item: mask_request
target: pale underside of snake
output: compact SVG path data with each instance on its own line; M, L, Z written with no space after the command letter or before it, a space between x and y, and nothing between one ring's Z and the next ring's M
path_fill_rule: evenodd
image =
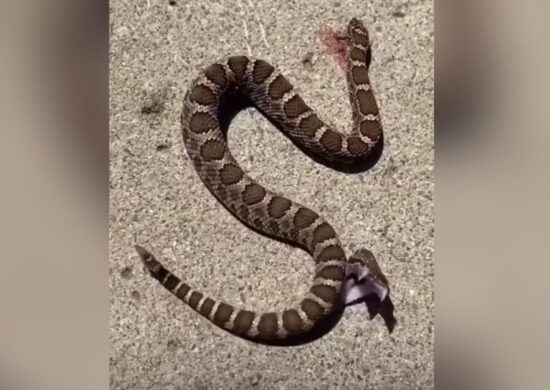
M346 44L346 74L353 119L353 128L350 134L341 133L329 127L304 103L288 80L265 61L244 56L231 57L207 67L194 82L185 97L181 121L184 143L188 154L200 178L220 202L243 223L266 235L294 243L308 251L315 261L315 272L311 288L299 302L284 310L260 313L235 307L226 303L212 299L195 290L170 272L143 247L136 245L136 250L151 275L173 294L214 324L236 335L257 341L285 339L306 334L337 308L373 292L383 301L389 294L388 283L371 252L365 249L358 250L348 260L334 229L320 215L304 206L266 189L251 178L241 169L229 151L227 140L219 125L219 109L224 99L236 90L248 96L257 108L277 124L286 135L307 151L325 160L353 164L367 158L381 137L382 132L379 112L369 80L370 45L367 29L354 17L348 24L346 36L342 38Z

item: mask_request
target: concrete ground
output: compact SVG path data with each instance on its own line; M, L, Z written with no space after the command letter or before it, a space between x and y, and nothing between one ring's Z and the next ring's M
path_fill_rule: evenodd
M381 389L433 389L434 293L433 4L424 0L406 2L331 0L274 2L265 0L206 1L116 0L111 2L110 191L111 385L113 389L325 389L340 388ZM348 129L351 119L343 73L321 42L317 33L324 28L342 29L351 17L358 17L369 29L374 53L370 74L382 115L386 143L381 158L371 170L356 174L339 173L309 159L253 108L239 113L231 124L228 142L238 162L260 183L316 210L334 226L349 254L361 245L373 250L391 284L397 327L390 335L379 316L370 322L364 305L350 306L334 330L315 342L295 347L272 347L252 344L214 327L175 298L145 273L132 246L137 242L151 250L169 269L209 295L253 309L282 308L307 291L314 264L306 252L263 237L243 226L218 203L198 178L185 152L179 126L182 99L190 83L200 69L226 55L245 54L263 58L283 72L322 118L340 129Z

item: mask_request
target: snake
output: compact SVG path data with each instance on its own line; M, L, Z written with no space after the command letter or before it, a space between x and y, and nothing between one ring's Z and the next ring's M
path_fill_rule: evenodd
M242 223L259 232L271 237L292 243L306 250L312 257L315 263L314 277L309 289L300 300L284 309L259 312L238 307L209 297L193 288L166 268L144 247L135 244L135 249L150 275L175 296L213 324L237 336L256 341L283 340L307 334L344 303L366 294L365 290L353 290L348 281L368 280L376 285L382 299L389 293L388 283L371 250L360 248L348 259L333 227L315 211L266 188L250 177L239 165L229 150L227 138L220 126L220 109L235 90L247 96L261 113L270 119L292 140L308 152L327 161L354 164L369 157L381 138L382 130L379 110L369 79L368 70L371 54L368 31L357 18L352 18L341 38L345 43L346 77L352 111L353 127L350 135L337 131L322 121L298 94L290 82L270 64L264 60L242 55L226 57L205 68L192 83L184 98L180 119L185 149L198 175L214 196Z

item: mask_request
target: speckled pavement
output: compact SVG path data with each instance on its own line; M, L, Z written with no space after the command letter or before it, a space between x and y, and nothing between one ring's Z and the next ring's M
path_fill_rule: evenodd
M433 389L434 295L433 4L422 0L397 6L384 1L320 1L279 3L261 0L215 2L111 0L110 161L110 272L111 306L110 337L110 373L112 389L331 389L335 388L386 389ZM318 33L323 28L343 29L352 16L361 19L369 30L374 54L369 73L381 111L385 140L382 156L372 169L358 174L341 173L312 161L253 108L242 112L230 123L229 146L240 165L260 183L319 212L334 226L348 254L360 246L372 249L391 284L397 327L390 335L379 317L370 321L364 305L350 306L332 332L311 343L293 347L275 347L252 344L214 327L171 295L145 272L132 246L137 242L152 251L171 270L197 288L214 297L258 310L285 307L307 291L314 265L307 253L254 233L229 214L199 180L184 150L179 124L183 95L199 70L225 55L245 54L263 58L283 72L318 115L339 129L349 129L351 115L343 72L320 41Z

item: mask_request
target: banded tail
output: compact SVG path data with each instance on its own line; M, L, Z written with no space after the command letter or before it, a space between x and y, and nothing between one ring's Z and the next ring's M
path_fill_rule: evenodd
M282 340L292 336L300 336L305 334L332 312L339 299L339 295L326 294L330 291L335 291L340 289L323 289L323 286L314 284L310 291L297 307L278 312L257 313L252 311L237 308L224 302L216 301L193 289L187 284L168 270L149 252L139 245L135 245L136 250L151 276L159 281L170 292L208 320L219 327L235 335L258 341ZM324 268L326 273L334 271L329 266ZM346 274L343 272L339 277L344 280Z

